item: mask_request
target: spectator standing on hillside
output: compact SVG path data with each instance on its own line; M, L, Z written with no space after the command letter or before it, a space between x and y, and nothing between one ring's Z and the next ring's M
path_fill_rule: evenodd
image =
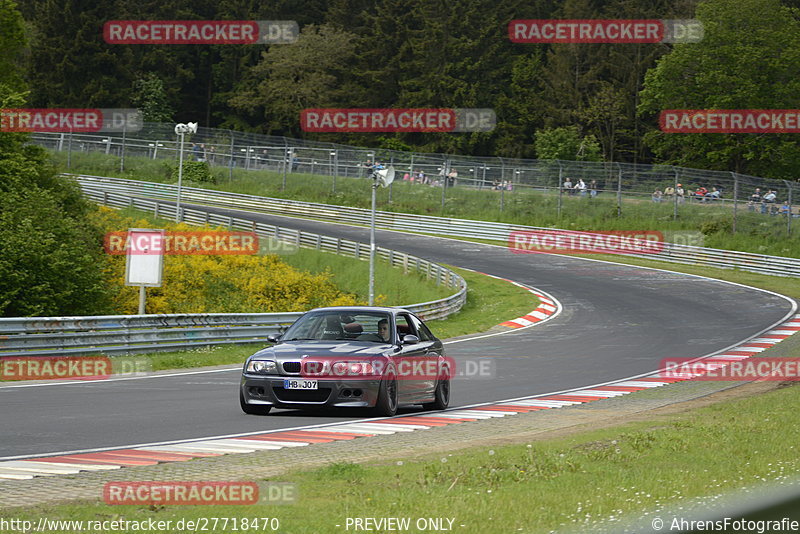
M590 199L596 197L598 191L597 187L597 183L596 180L592 180L589 185L589 187Z
M567 177L564 182L562 186L562 192L566 192L571 195L573 192L573 185L571 179Z
M578 179L578 181L575 185L575 190L578 191L581 197L584 197L586 194L587 187L585 183L582 179Z
M663 194L661 190L657 189L653 193L651 197L653 202L656 203L661 203L662 201Z
M675 194L675 189L671 186L667 186L663 192L663 196L667 198L667 199L671 199L673 198Z
M682 184L678 183L675 192L677 198L677 202L680 204L684 203L685 197L685 192L682 186Z
M457 170L454 168L448 173L447 178L447 186L449 187L453 187L455 186L457 182L458 174Z
M761 191L760 188L756 188L753 194L749 198L747 205L749 211L755 211L756 204L760 204L762 201Z

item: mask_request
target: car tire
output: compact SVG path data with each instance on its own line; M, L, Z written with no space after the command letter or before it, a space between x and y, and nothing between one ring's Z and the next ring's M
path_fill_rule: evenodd
M396 375L391 369L381 381L378 397L374 410L377 416L393 417L397 412L398 404L398 387Z
M442 377L437 383L434 395L434 402L422 404L425 410L444 410L449 406L450 394L450 378L449 371L445 370Z
M246 403L244 396L240 389L240 405L243 412L250 415L267 415L271 410L272 406L266 405L251 405Z

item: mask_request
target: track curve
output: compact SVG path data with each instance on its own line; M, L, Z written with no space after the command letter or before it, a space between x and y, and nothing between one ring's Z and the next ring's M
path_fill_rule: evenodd
M377 230L377 240L382 247L407 252L439 262L484 272L544 290L557 297L565 309L559 316L535 328L513 331L501 336L477 338L447 345L448 354L456 359L490 357L496 360L496 378L453 384L452 407L579 387L653 371L665 357L697 357L721 350L757 334L782 320L792 309L792 303L784 297L751 288L683 274L562 256L535 254L515 254L501 247ZM287 428L354 419L347 412L317 415L292 411L279 411L268 417L245 416L239 409L236 396L239 369L199 373L176 373L136 380L86 382L33 387L0 387L0 422L4 430L0 446L0 457L35 455ZM202 206L204 210L365 242L369 240L368 229Z

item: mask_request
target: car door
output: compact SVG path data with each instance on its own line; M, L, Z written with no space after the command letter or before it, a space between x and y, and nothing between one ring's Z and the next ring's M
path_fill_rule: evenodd
M412 325L417 332L417 336L420 340L419 344L424 351L424 359L426 363L426 369L431 370L436 370L435 374L430 372L426 373L427 378L421 386L423 395L432 397L434 393L436 386L440 358L444 356L444 347L440 340L436 338L422 321L413 314L407 314Z
M398 356L398 369L399 391L404 402L412 403L430 399L431 392L435 386L435 374L436 354L431 355L430 350L434 343L429 340L407 345L402 342L406 335L420 337L420 333L410 314L406 313L398 313L396 317L396 331L398 342L402 344Z

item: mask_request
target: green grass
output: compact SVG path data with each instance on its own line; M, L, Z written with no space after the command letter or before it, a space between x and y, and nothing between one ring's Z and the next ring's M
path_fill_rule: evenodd
M561 217L557 213L558 194L523 191L504 192L458 188L448 190L444 210L441 205L442 188L408 184L401 181L393 183L390 202L388 189L378 189L379 210L504 222L515 224L582 230L656 230L665 232L682 231L702 232L705 239L704 246L783 256L800 256L800 218L794 221L794 233L787 234L785 218L748 211L744 202L740 203L736 235L731 232L733 211L731 206L686 203L680 206L678 219L673 221L673 205L668 202L653 204L647 196L640 198L624 197L621 217L617 217L616 197L613 193L602 194L594 199L564 196ZM281 191L282 173L234 169L231 180L227 168L212 168L219 184L192 184L199 187L257 195L367 208L370 202L368 183L362 179L338 177L336 181L336 193L332 192L332 176L288 174L286 190ZM168 183L173 161L126 157L126 171L120 173L118 157L95 153L73 153L71 171ZM64 153L54 153L53 158L62 171L66 170Z
M269 480L297 483L299 500L293 505L163 507L129 506L110 507L95 503L40 507L12 511L12 516L37 522L39 517L92 520L111 518L173 520L207 517L278 517L282 533L344 533L346 517L453 518L455 532L473 533L548 532L558 528L585 526L591 531L601 524L607 527L622 518L638 517L659 507L694 500L713 502L716 495L743 488L755 488L769 481L781 481L800 471L797 447L800 439L796 416L800 406L800 387L787 387L756 397L720 403L682 414L668 415L607 429L584 432L565 438L540 440L520 444L476 448L458 452L434 454L411 460L386 456L384 460L367 464L333 463L319 469L287 473Z

